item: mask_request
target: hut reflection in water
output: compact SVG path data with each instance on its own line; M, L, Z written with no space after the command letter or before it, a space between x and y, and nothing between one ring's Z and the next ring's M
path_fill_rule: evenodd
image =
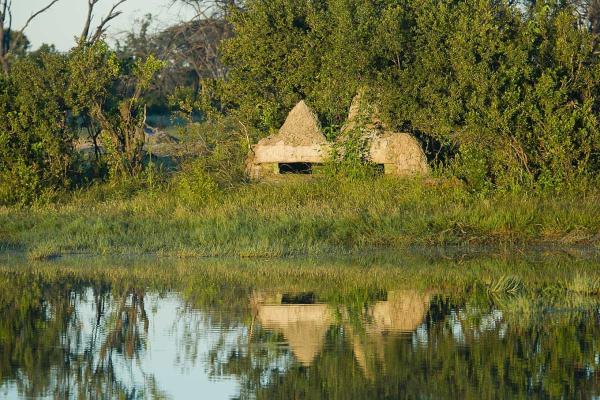
M255 320L263 329L280 333L297 361L305 367L309 367L324 348L328 330L335 324L341 325L346 333L346 337L351 341L355 359L367 377L372 378L374 372L368 360L378 358L383 361L383 346L386 336L391 334L395 335L415 332L423 322L429 309L430 294L412 290L388 292L387 299L364 307L360 316L361 326L357 327L346 309L315 302L314 295L308 293L292 295L280 294L252 293L251 302Z

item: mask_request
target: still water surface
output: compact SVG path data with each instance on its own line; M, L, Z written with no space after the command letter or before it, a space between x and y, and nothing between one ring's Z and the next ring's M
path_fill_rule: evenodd
M159 278L149 281L134 275L91 275L35 269L24 272L10 268L0 269L0 398L15 399L117 398L138 399L220 399L243 398L273 399L512 398L593 398L600 394L600 298L588 289L594 281L594 265L583 275L576 271L570 279L571 292L557 286L527 285L527 281L500 276L480 287L472 283L451 290L421 283L389 289L390 283L358 279L354 285L309 289L292 291L299 283L285 284L291 278L265 279L259 284L226 276L185 277L189 285L164 284Z

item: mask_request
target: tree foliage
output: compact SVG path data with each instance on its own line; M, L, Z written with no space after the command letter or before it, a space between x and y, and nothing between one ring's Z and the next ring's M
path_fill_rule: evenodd
M75 49L61 55L49 46L30 54L23 30L8 36L3 33L5 72L0 82L0 151L0 203L29 203L41 195L73 186L91 162L96 178L106 165L114 177L137 175L143 167L144 131L148 100L152 108L166 110L167 99L174 100L187 117L196 116L194 109L233 115L241 133L235 139L245 145L279 127L288 111L302 98L315 109L331 140L341 131L351 100L360 89L389 129L410 132L422 141L431 160L446 173L459 177L475 191L547 188L555 190L597 181L600 164L599 90L600 72L598 37L600 2L593 0L298 0L246 1L212 0L174 1L192 7L198 15L155 34L149 31L151 20L147 19L113 51L101 39L108 22L119 15L118 2L95 30L90 30L96 0L90 1L87 23ZM84 127L92 140L95 158L84 162L74 143ZM217 134L210 143L221 140Z
M221 84L221 96L227 106L264 134L281 123L288 110L300 99L306 99L317 111L325 125L336 126L342 123L351 99L359 88L366 87L388 126L410 131L428 143L435 143L435 155L443 155L449 170L480 190L493 187L514 188L525 186L558 187L598 173L600 141L597 118L599 66L595 33L578 19L577 9L572 4L552 1L517 3L501 0L368 0L326 0L311 2L293 0L255 1L249 2L230 17L236 35L223 44L223 60L228 68L228 77Z
M100 41L90 45L78 46L67 54L60 54L47 49L16 60L10 74L0 79L0 111L5 118L0 119L0 204L29 203L47 194L72 187L82 175L84 166L82 156L75 149L76 140L79 136L82 123L97 126L99 135L94 141L94 145L102 144L104 148L104 159L95 159L95 163L107 163L113 176L119 176L136 174L141 170L143 154L145 114L144 92L148 87L155 73L162 67L162 63L151 57L131 63L126 63L118 59L104 42Z
M37 59L22 59L15 61L12 73L8 76L0 78L0 121L0 203L29 203L42 193L68 187L74 170L75 157L73 144L76 134L72 120L68 114L67 100L64 96L69 84L66 61L64 57L58 54L44 53Z
M90 46L79 47L72 52L70 63L72 84L70 88L75 112L88 115L100 128L100 139L105 148L111 173L115 175L130 175L139 173L142 165L143 147L145 141L146 105L143 98L144 91L148 89L154 76L162 67L163 63L152 56L129 63L121 63L115 54L104 42L97 42Z
M456 149L455 173L478 188L491 184L503 187L515 187L533 183L553 187L596 172L599 166L595 158L600 148L597 114L598 106L598 63L593 36L578 28L571 9L540 3L526 16L506 4L475 0L456 3L444 2L425 2L414 11L415 18L411 24L413 51L402 55L403 64L386 72L380 80L382 84L381 101L389 120L397 121Z

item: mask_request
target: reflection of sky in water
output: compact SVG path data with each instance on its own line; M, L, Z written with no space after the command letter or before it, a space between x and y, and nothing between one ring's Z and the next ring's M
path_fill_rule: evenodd
M429 382L430 376L447 386L448 378L440 375L440 371L452 371L448 376L455 380L454 370L476 370L483 376L498 376L498 365L527 364L526 373L515 378L531 394L541 389L560 387L547 384L548 377L557 372L560 385L564 385L563 376L595 382L596 366L600 363L595 344L597 321L585 318L587 324L580 337L569 327L572 321L555 322L560 329L551 337L546 332L553 325L540 325L531 332L511 328L517 321L509 319L510 314L492 306L485 308L466 305L442 307L440 302L431 304L431 296L413 291L397 291L385 301L377 301L353 310L341 304L284 304L281 299L254 303L247 309L229 309L227 303L200 311L185 303L180 294L143 294L143 308L147 313L148 330L146 335L141 321L123 330L142 335L137 342L115 341L111 347L116 379L119 384L143 398L149 398L152 391L163 398L180 399L205 398L209 399L252 398L262 391L269 398L269 388L278 387L293 393L304 393L309 381L318 382L317 389L349 386L359 378L362 385L351 390L372 389L365 398L373 398L382 390L412 389L414 393L430 392L432 398L443 397ZM96 324L97 310L92 290L88 289L83 296L72 295L71 304L75 305L75 313L61 337L59 347L73 360L91 350L94 367L101 367L100 349L111 333L111 327L122 305L118 299L108 301L100 325ZM64 389L64 375L70 376L70 393L76 393L74 365L65 375L60 356L48 373L51 378L44 399L56 398L55 389ZM21 399L16 382L26 382L22 372L18 372L17 381L6 381L0 385L0 398ZM565 359L556 364L549 363L562 342L566 350L576 348L585 354L566 352ZM127 297L124 309L140 311L142 303ZM124 343L140 345L130 358L118 352L126 347ZM507 370L503 394L511 394L515 384ZM473 388L473 393L480 389L480 379L461 383ZM58 318L54 310L45 309L46 318ZM492 365L483 363L497 350ZM355 396L355 392L347 392L343 398ZM449 394L455 395L454 388L449 385ZM586 391L590 397L595 389Z
M230 332L222 332L213 325L210 314L191 310L185 306L177 295L171 295L160 297L154 294L148 294L145 299L149 322L149 326L146 349L141 351L139 360L126 358L113 353L113 360L119 381L127 387L145 388L149 383L148 379L154 376L156 385L161 393L172 399L204 398L211 399L229 399L239 394L239 384L235 378L210 378L205 363L209 351L219 339L225 339L225 349L233 347L239 337L245 335L245 330L242 326L234 327ZM96 314L91 289L84 298L77 302L77 310L80 336L76 336L76 330L70 330L70 334L63 338L63 346L79 353L96 336L96 343L102 343L101 337L107 333L95 330ZM5 382L0 388L0 397L8 399L20 399L15 383ZM41 399L50 399L54 397L50 393ZM107 306L106 314L111 314ZM78 342L84 347L77 347Z
M210 321L211 316L201 312L191 311L183 306L177 296L169 296L156 302L149 298L149 303L156 305L150 316L150 328L148 334L148 346L147 353L143 358L144 372L148 375L155 376L157 380L157 386L168 395L175 399L196 398L201 397L213 399L228 399L238 394L239 390L237 381L233 378L223 379L209 379L207 371L203 362L208 355L208 351L215 346L222 332L213 328ZM236 338L243 333L238 331L246 328L238 327L236 332L225 332L226 348L230 348ZM197 354L197 359L189 358L190 354ZM182 349L188 350L181 354ZM181 337L182 332L186 334Z
M465 340L463 329L460 319L456 312L452 310L449 317L449 322L453 337L457 343L464 344Z

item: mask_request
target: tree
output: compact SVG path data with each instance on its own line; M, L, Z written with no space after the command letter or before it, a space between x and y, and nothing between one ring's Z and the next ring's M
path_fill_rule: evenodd
M20 30L12 32L12 0L0 0L0 61L4 74L8 75L10 67L9 58L13 52L23 46L24 32L33 20L45 12L60 0L52 0L47 5L30 16Z
M306 99L318 113L324 125L339 126L344 122L349 104L359 88L370 83L378 73L381 57L376 46L377 30L387 4L395 4L392 0L379 1L335 0L316 2L278 0L270 2L247 1L245 7L232 13L229 18L234 30L234 36L223 43L222 58L228 70L227 79L222 83L223 100L228 107L238 110L240 115L252 126L259 128L265 134L271 128L279 126L288 111L301 99Z
M287 112L299 99L306 99L318 113L324 125L335 128L343 123L351 99L362 86L389 127L410 132L435 145L436 153L442 151L448 171L464 179L475 189L541 186L557 188L586 176L591 178L600 170L600 129L596 115L600 107L597 35L579 23L573 4L551 1L521 2L489 0L372 0L368 1L334 0L311 2L296 0L276 0L268 2L252 0L229 16L235 35L225 42L222 51L228 77L219 83L221 102L262 136L280 125ZM587 9L591 13L595 3L590 2Z
M108 160L113 176L125 176L137 174L142 168L143 147L145 139L146 106L143 97L155 74L162 68L163 64L152 56L144 60L137 60L133 63L123 63L117 57L115 52L111 51L104 42L99 41L92 44L81 46L73 50L69 63L71 83L69 90L75 113L79 115L88 115L101 129L100 140L107 151Z
M0 122L0 204L27 204L39 198L70 187L76 170L76 155L73 148L73 143L76 136L76 129L68 113L69 108L64 94L68 89L69 81L65 56L54 53L40 53L37 59L27 58L16 60L10 74L0 78Z
M152 83L148 96L150 110L166 113L170 98L178 88L191 88L196 94L201 90L203 80L224 78L226 72L219 58L218 46L223 38L230 36L230 27L223 19L202 19L187 21L176 24L158 32L150 32L153 21L152 16L148 15L138 23L139 29L128 33L123 40L117 43L117 52L120 59L132 61L152 55L165 62L165 69Z
M98 160L100 142L104 145L108 158L108 162L112 176L128 176L138 174L142 169L143 147L145 142L146 104L142 96L149 87L155 75L164 65L152 55L129 62L119 60L115 52L110 50L103 39L109 23L123 13L117 9L128 0L118 0L93 31L91 27L95 6L102 0L88 0L88 11L83 29L78 41L78 45L71 53L69 65L72 82L69 92L75 114L82 117L94 146L96 156Z
M594 36L579 27L571 8L541 1L525 14L507 3L476 0L454 2L418 1L413 9L409 49L415 49L405 55L402 67L390 69L384 84L380 103L387 113L388 121L394 121L449 145L455 156L452 166L453 172L478 189L489 187L514 188L536 186L556 188L585 176L593 176L599 165L595 159L600 143L600 134L596 114L599 104L597 78L599 70Z

